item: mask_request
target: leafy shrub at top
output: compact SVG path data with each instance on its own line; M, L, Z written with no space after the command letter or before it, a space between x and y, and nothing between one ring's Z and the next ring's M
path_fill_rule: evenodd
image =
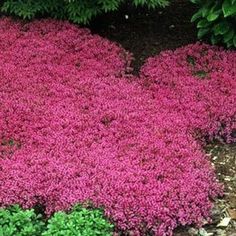
M49 220L47 226L47 230L43 232L42 236L112 236L113 226L104 219L102 211L97 209L91 210L86 209L79 206L75 206L70 213L67 214L63 212L56 212Z
M208 219L213 199L220 193L221 189L208 159L203 152L200 137L208 135L212 137L220 134L231 140L231 132L235 127L235 101L236 97L235 66L235 52L229 52L205 45L190 45L173 52L164 52L160 56L149 59L142 69L140 80L129 74L130 55L118 46L96 35L91 35L88 30L76 27L65 22L46 20L25 24L6 19L0 19L0 140L12 140L18 144L14 149L9 145L3 146L12 149L0 154L0 204L7 205L18 203L26 207L44 204L47 216L58 210L68 209L76 203L91 202L97 207L103 207L106 215L120 229L137 236L147 233L160 236L171 234L178 225L201 224L204 219Z
M211 41L213 44L222 43L229 47L236 47L236 0L190 0L194 3L198 4L200 8L197 12L193 15L192 20L197 22L198 33L198 37L201 38L205 36L211 36Z
M127 0L32 0L3 0L1 10L5 12L19 16L25 19L31 19L38 15L47 15L58 18L62 18L70 20L76 23L87 23L94 16L102 12L106 12L110 11L117 10L120 4ZM133 4L137 5L146 5L151 8L159 6L165 6L168 4L168 0L133 0Z
M36 214L33 209L27 210L23 210L17 205L4 209L5 208L0 208L0 236L41 236L42 231L43 231L45 226L42 220L40 215L36 215Z

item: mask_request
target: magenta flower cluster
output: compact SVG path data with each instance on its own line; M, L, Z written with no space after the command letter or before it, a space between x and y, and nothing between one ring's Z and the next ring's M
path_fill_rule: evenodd
M216 179L213 169L202 148L203 137L214 137L222 134L228 141L232 141L236 115L236 83L235 76L236 54L205 45L195 44L149 59L142 69L138 79L129 74L131 55L119 46L91 33L86 29L79 28L68 23L49 20L40 21L24 24L3 17L0 22L0 205L7 205L18 203L25 207L32 207L38 204L43 205L48 215L58 210L67 209L77 202L87 205L91 202L97 207L104 207L106 215L118 228L136 236L150 232L157 236L172 235L173 229L179 225L192 224L201 224L204 219L209 219L212 201L223 190Z
M149 58L141 70L141 77L146 78L145 82L154 93L159 105L171 113L177 113L181 118L181 123L185 125L195 135L207 137L211 139L217 136L223 136L228 142L236 140L236 135L232 133L236 131L236 52L225 51L216 47L197 43L198 44L186 46L175 51L166 51L155 57Z

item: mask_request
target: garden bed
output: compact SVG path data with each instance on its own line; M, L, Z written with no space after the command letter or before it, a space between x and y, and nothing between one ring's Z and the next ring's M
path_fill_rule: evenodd
M149 233L157 235L170 234L179 225L201 224L203 219L209 221L209 212L212 200L223 193L221 187L217 181L209 160L202 150L206 137L210 140L220 135L229 141L234 139L235 85L233 64L236 54L198 43L173 51L165 52L144 62L149 56L153 56L165 49L173 49L195 41L195 35L192 25L188 23L192 7L183 1L176 1L167 11L159 10L149 13L144 10L137 11L128 6L127 14L119 12L109 16L111 20L106 27L103 16L91 24L91 30L118 42L134 54L136 59L132 64L135 68L133 76L130 66L131 55L121 47L96 35L92 35L87 29L78 28L67 23L45 20L25 24L7 19L1 19L1 80L1 97L0 124L2 129L0 150L1 158L1 189L0 200L2 205L9 205L17 203L25 207L41 206L47 216L58 210L65 210L77 203L104 208L106 216L116 227L116 234L144 235ZM209 145L207 148L216 166L221 172L220 180L227 183L225 191L226 197L220 200L213 217L216 225L220 220L215 215L225 216L229 208L235 209L233 197L234 191L234 147L223 145L221 151ZM182 229L175 235L189 235L189 229ZM228 228L229 234L233 229L233 220ZM206 226L206 230L214 231L215 227ZM170 13L175 13L173 20ZM193 234L198 232L191 229ZM189 15L185 13L188 8Z
M137 74L144 61L149 57L157 54L164 50L174 49L187 44L196 42L196 38L197 32L194 24L190 23L190 19L196 10L195 6L188 1L184 0L174 0L168 8L164 9L159 9L152 11L145 9L136 9L130 6L125 6L118 12L111 13L104 16L98 17L92 22L90 27L92 31L119 43L126 49L134 54L134 60L132 64L134 68L134 73ZM235 144L228 145L223 142L216 141L210 144L206 147L206 151L209 155L214 166L215 166L218 177L225 187L225 196L217 201L213 213L213 224L204 226L208 233L212 233L219 236L231 236L236 235L236 222L231 221L227 228L219 228L215 226L225 217L229 215L227 209L236 209L236 152L236 148ZM197 235L197 231L190 227L182 227L176 230L175 236L186 236Z

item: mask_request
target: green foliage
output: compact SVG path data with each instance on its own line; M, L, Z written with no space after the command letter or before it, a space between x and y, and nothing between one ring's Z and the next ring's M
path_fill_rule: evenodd
M0 236L32 236L32 235L36 236L41 235L41 233L44 227L44 222L40 220L41 216L36 214L33 209L29 210L22 210L19 206L15 205L6 209L0 208Z
M73 208L71 212L67 213L63 212L57 212L49 219L47 223L43 221L42 217L39 213L38 216L33 209L27 210L22 209L17 205L6 208L0 208L0 236L111 236L113 229L113 225L106 221L102 211L98 209L89 210L78 205Z
M99 210L90 210L77 206L68 214L63 212L59 212L55 213L53 217L49 221L47 226L47 230L41 235L43 236L112 236L113 225L107 222L103 217L103 213Z
M0 2L1 11L3 12L21 17L24 19L31 19L37 16L45 16L43 15L51 16L57 18L70 20L75 23L88 23L91 18L102 12L105 12L117 10L120 4L129 0L4 0ZM147 7L152 8L159 6L163 7L168 5L168 0L133 0L133 4L136 6L143 5L149 6Z
M198 34L198 38L202 38L206 36L211 36L211 40L212 44L222 43L229 47L236 47L236 0L191 0L191 2L198 4L200 8L192 17L192 22L197 22Z

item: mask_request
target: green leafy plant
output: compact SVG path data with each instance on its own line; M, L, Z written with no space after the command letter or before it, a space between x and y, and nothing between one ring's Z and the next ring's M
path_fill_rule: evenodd
M19 207L18 205L15 205L5 209L4 208L0 208L0 236L32 236L32 235L36 236L41 235L42 232L45 226L43 221L41 219L41 215L37 215L33 209L28 210L24 210Z
M41 215L36 213L34 209L24 210L17 205L6 208L0 208L0 236L112 236L113 226L104 218L103 211L99 209L87 209L77 204L69 213L62 212L60 211L55 213L46 223L43 219Z
M197 22L198 34L198 38L202 38L206 36L210 36L212 44L216 44L221 43L225 44L228 47L236 47L236 0L190 0L192 2L199 5L199 10L194 14L192 18L192 22Z
M39 15L42 16L46 15L52 17L66 19L70 20L75 23L88 23L90 19L100 13L117 10L121 3L123 3L128 0L3 0L1 4L1 11L3 12L21 17L25 19L31 19ZM142 5L146 5L150 8L154 8L158 6L167 6L169 0L133 0L133 4L136 6Z
M89 210L77 205L72 210L70 213L60 212L55 213L53 217L48 221L47 230L43 232L42 236L111 236L113 229L113 225L108 222L104 219L103 212L98 209Z

